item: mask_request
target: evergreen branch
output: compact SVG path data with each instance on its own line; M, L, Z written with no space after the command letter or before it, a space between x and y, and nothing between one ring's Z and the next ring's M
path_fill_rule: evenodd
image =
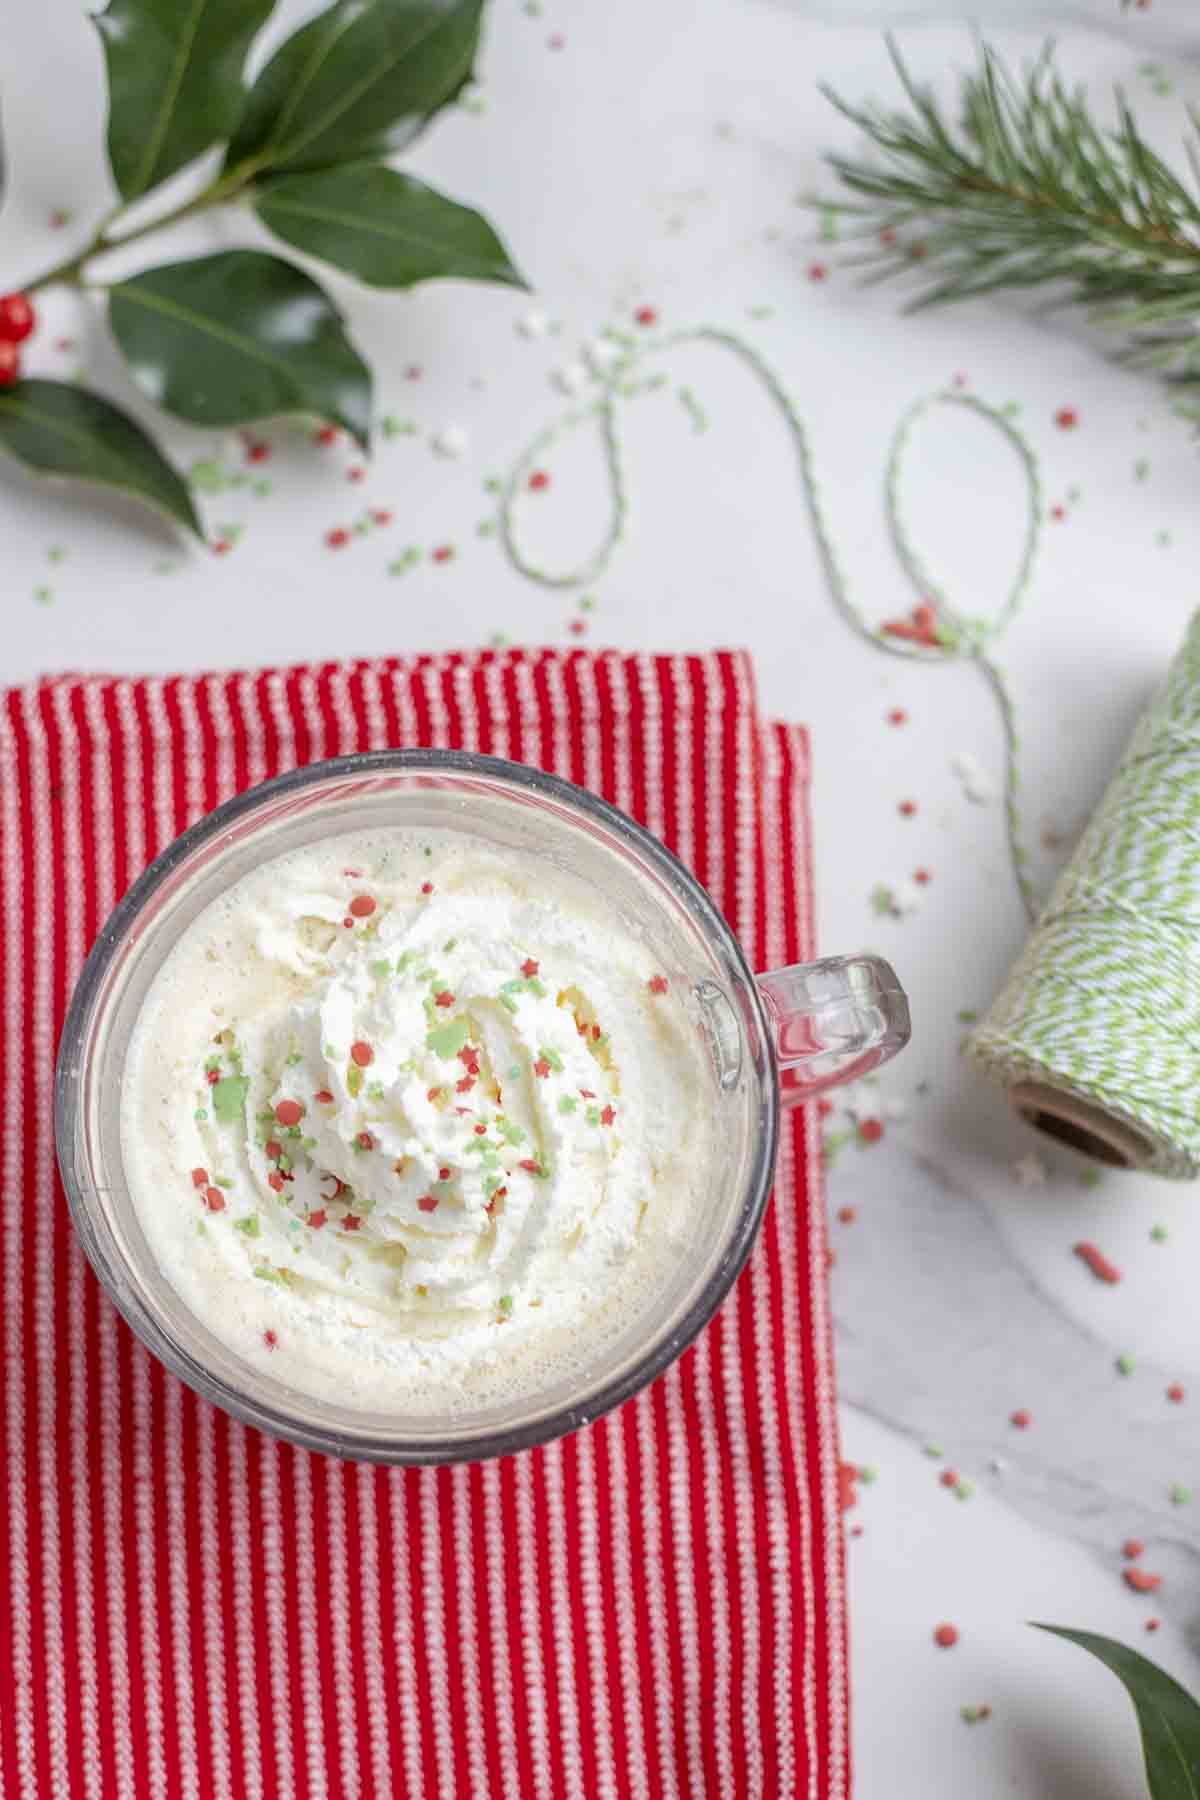
M919 273L923 283L912 310L1001 290L1061 287L1061 301L1083 304L1099 322L1127 333L1130 351L1182 381L1200 381L1200 155L1195 138L1184 140L1192 187L1179 178L1143 138L1123 93L1116 92L1117 124L1106 129L1093 120L1083 88L1066 89L1056 70L1050 44L1023 78L1016 78L991 49L982 45L978 68L964 79L958 120L949 119L930 88L914 80L890 37L888 45L908 106L850 105L826 86L820 91L869 138L875 155L830 154L826 159L853 198L822 199L816 204L849 222L849 236L864 247L850 260L874 280Z

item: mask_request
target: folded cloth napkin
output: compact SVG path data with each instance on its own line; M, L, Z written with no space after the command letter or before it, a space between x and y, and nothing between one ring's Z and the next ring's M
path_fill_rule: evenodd
M638 656L515 650L167 679L55 678L0 695L0 875L3 881L0 1077L3 1494L0 1498L0 1795L5 1800L406 1796L406 1800L622 1800L635 1796L840 1798L848 1792L846 1675L837 1456L818 1143L802 1109L787 1114L774 1199L752 1259L716 1320L665 1376L614 1414L545 1449L471 1467L396 1471L306 1454L231 1421L163 1370L127 1329L88 1270L56 1178L51 1108L54 1049L72 986L107 912L151 857L195 818L239 789L309 759L383 746L459 746L537 764L602 792L671 844L711 890L758 967L802 959L813 951L805 733L759 720L746 655Z

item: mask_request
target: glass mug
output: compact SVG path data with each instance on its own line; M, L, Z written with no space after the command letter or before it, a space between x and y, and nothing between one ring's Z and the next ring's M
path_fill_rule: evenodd
M537 770L470 753L413 750L363 754L310 765L240 794L200 820L165 849L114 910L86 962L66 1019L56 1075L55 1126L60 1167L73 1218L96 1274L133 1330L168 1367L204 1396L240 1419L315 1451L400 1465L478 1459L528 1448L575 1429L638 1392L686 1348L720 1305L749 1254L772 1185L781 1108L869 1071L900 1050L909 1038L908 1003L889 965L873 957L836 958L754 976L734 935L702 887L671 852L630 818L589 792ZM120 1095L126 1049L148 986L185 928L212 899L265 861L323 838L396 827L455 830L516 857L557 865L590 882L653 953L704 1034L719 1148L688 1249L653 1306L605 1340L595 1367L440 1422L338 1405L306 1394L244 1361L188 1310L157 1266L143 1233L125 1176L120 1139Z

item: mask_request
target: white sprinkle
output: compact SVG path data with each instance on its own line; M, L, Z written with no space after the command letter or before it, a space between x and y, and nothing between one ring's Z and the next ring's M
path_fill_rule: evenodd
M549 320L547 315L542 309L533 308L516 321L516 329L519 335L528 339L539 339L545 336L549 328Z
M553 385L566 395L574 395L580 392L589 379L587 368L582 362L574 361L559 366L552 372L551 379Z
M431 447L437 455L450 459L459 459L468 451L470 444L469 434L463 427L452 425L444 428L431 438Z

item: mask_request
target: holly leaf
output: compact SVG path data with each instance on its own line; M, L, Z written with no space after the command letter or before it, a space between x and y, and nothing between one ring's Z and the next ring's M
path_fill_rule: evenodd
M1105 1636L1051 1625L1035 1626L1073 1642L1097 1657L1123 1682L1134 1703L1139 1723L1151 1800L1200 1800L1200 1704L1177 1682L1143 1655Z
M370 372L346 336L340 314L318 283L295 267L262 251L234 250L154 268L112 286L109 292L109 321L137 383L156 404L194 423L210 428L238 425L289 412L318 416L340 423L366 449L372 397Z
M395 151L412 141L433 114L453 98L471 77L484 0L336 0L335 4L285 41L254 82L226 157L226 170L250 163L259 169L293 172Z
M94 21L102 39L109 87L108 152L113 175L123 200L129 202L149 191L233 131L243 106L242 68L252 39L272 11L274 0L113 0Z
M491 226L476 212L449 199L419 181L380 164L352 163L272 180L255 193L255 206L260 218L277 235L300 250L341 267L372 286L395 288L442 276L526 286Z
M0 392L0 447L40 475L70 477L109 487L142 500L201 537L202 530L187 487L142 428L110 402L75 385L43 379L26 379Z

